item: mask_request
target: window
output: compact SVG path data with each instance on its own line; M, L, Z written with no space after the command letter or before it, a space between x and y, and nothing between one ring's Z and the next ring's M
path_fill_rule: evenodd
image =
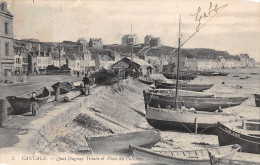
M21 64L21 59L20 58L16 58L16 62L17 64Z
M9 43L5 43L5 55L8 56L9 56Z
M5 26L5 34L8 35L8 23L6 21Z

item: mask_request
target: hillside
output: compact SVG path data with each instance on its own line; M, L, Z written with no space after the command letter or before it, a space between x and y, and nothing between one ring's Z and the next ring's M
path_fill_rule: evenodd
M204 48L192 48L190 49L181 49L181 57L186 58L184 57L191 58L200 59L204 59L211 60L209 59L215 60L219 59L220 56L222 56L226 59L230 59L239 60L239 59L238 55L232 55L230 54L226 51L221 51L212 49ZM140 57L143 57L145 53L145 55L150 56L155 56L159 57L164 56L177 56L177 53L176 48L162 45L164 46L162 46L157 47L153 48L145 52L140 52ZM107 45L103 47L109 49L111 49L120 52L126 53L130 53L131 52L131 48L130 45ZM133 46L133 53L137 54L144 46L143 45L139 45L137 46Z

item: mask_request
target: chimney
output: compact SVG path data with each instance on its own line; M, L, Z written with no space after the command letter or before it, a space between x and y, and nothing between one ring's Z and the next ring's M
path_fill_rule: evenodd
M8 11L7 10L7 3L6 2L2 2L1 5L1 10L4 12Z
M40 51L40 44L36 44L36 47L37 51L41 52Z

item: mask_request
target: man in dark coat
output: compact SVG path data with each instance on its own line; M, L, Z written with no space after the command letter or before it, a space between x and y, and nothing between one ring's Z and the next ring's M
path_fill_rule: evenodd
M90 85L94 83L91 81L92 80L88 78L86 73L85 76L82 81L83 81L85 89L88 91L88 95L90 95Z

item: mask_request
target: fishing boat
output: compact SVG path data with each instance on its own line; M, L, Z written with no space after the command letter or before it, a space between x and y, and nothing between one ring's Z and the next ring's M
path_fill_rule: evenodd
M254 94L255 99L255 103L257 107L260 107L260 94Z
M211 75L216 72L211 71L201 71L200 70L199 75L204 76L213 76Z
M156 151L135 146L129 146L129 147L133 153L134 157L138 158L142 158L143 161L146 162L164 164L175 165L179 164L184 165L211 165L211 161L210 157L212 157L224 159L229 159L233 157L241 148L239 145L228 145L228 146L209 148L205 149L191 150L186 150L164 151Z
M182 105L183 105L187 108L193 108L198 111L206 111L213 112L219 109L223 109L225 108L237 106L241 104L243 102L249 98L245 97L220 97L204 98L190 97L186 97L184 98L180 98Z
M260 73L251 73L251 75L258 75Z
M180 83L178 87L183 90L194 91L198 92L202 92L202 91L210 89L214 84L184 84ZM160 82L155 82L156 89L175 89L176 87L176 83L172 83Z
M143 83L149 85L153 84L155 82L153 80L148 77L139 77L138 80Z
M196 78L197 76L197 74L195 73L181 73L179 79L180 80L192 80ZM163 73L164 76L169 79L178 79L176 77L176 73L172 72L174 73Z
M58 86L60 89L60 94L65 94L75 89L74 85L72 83L66 82L58 82L54 84L53 83L52 88L54 89L55 93L56 93Z
M210 159L211 163L211 165L259 165L260 163L259 161L255 161L250 159L251 160L245 160L237 159L233 160L235 159L223 158L216 158L212 156Z
M188 110L179 109L179 105L180 101L178 97L179 79L178 80L179 75L180 51L180 20L179 22L179 32L178 43L177 66L177 76L176 85L175 90L176 88L176 94L174 99L175 105L174 109L170 108L159 108L161 107L156 108L147 106L146 109L146 116L145 116L147 121L152 127L163 130L168 130L185 129L191 132L195 131L193 132L197 133L197 130L201 130L201 132L214 130L217 126L218 121L227 121L236 120L239 118L238 117L232 114L223 113L217 112L204 112L200 111Z
M260 154L260 121L259 119L257 120L246 120L234 122L226 122L218 123L218 128L217 132L219 144L221 146L233 144L239 144L242 148L242 152L246 152Z
M117 134L93 137L86 137L87 142L93 154L105 154L128 153L130 152L129 147L129 145L141 146L143 147L150 148L155 144L161 140L160 134L159 131L153 130L138 130L140 131L129 132Z
M152 90L144 90L143 93L145 104L145 108L148 105L152 107L160 107L164 108L169 107L175 107L175 101L174 103L175 94L175 90L171 89L156 89ZM208 98L213 97L213 95L200 92L187 91L183 90L179 90L179 96L180 98L184 97L184 98L188 97L205 98L203 97Z
M218 76L226 76L230 73L219 72Z
M153 127L157 129L164 130L181 130L193 132L196 132L196 128L198 130L210 132L214 132L218 122L236 121L241 119L239 117L233 114L229 114L221 112L205 112L201 111L176 109L164 108L159 108L147 107L146 110L146 116L145 116L148 123Z
M233 75L233 77L239 77L239 75Z
M40 107L44 105L47 101L51 94L49 90L45 87L40 89L39 89L29 93L24 94L17 96L7 96L6 98L9 102L11 106L14 111L15 114L22 114L30 111L30 98L32 97L32 93L35 92L36 92L37 96L36 96L38 100L37 101L37 102Z

